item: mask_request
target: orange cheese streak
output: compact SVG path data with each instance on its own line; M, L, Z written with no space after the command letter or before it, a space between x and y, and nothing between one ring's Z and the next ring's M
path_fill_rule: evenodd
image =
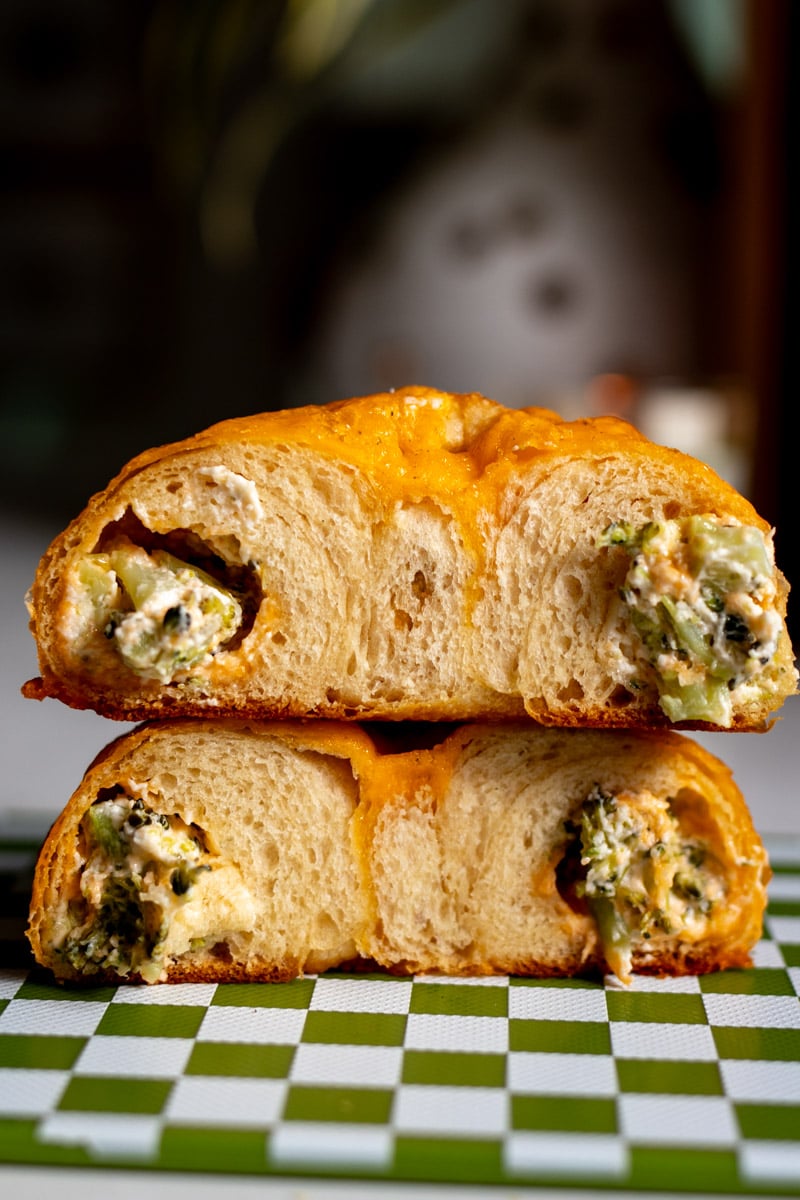
M612 416L566 421L546 408L509 409L478 394L452 395L421 387L327 404L276 411L223 421L180 443L147 450L129 463L109 487L114 488L151 464L177 452L188 455L212 449L217 454L226 443L294 445L308 448L331 460L345 462L369 477L387 500L402 503L434 502L458 520L466 547L478 563L482 559L479 514L493 515L512 475L532 461L596 458L640 451L650 458L674 459L679 452L652 444L627 422ZM731 516L767 531L769 527L744 497L730 494ZM700 471L711 469L696 463Z
M353 816L353 844L359 871L370 908L369 923L375 923L378 913L377 899L369 865L375 828L385 805L396 804L406 808L415 795L430 795L433 808L444 799L451 783L455 764L470 733L469 729L458 732L431 750L422 749L397 753L381 753L367 732L358 725L344 727L338 723L315 722L308 726L281 727L280 737L298 747L349 761L358 784L358 804Z
M452 783L456 763L471 734L471 725L456 728L445 740L431 748L382 753L364 728L336 723L315 722L280 727L280 737L301 749L348 760L358 785L358 799L352 826L354 852L369 907L367 927L375 926L379 916L377 898L370 865L376 827L385 806L394 805L406 810L418 795L434 809L445 800ZM725 904L716 905L707 918L702 937L727 934L750 904L744 885L746 871L734 848L733 831L720 829L699 795L669 797L684 837L697 837L727 863ZM563 846L555 847L552 858L531 874L530 887L533 895L553 895L556 890L556 866L563 853ZM683 753L696 762L701 772L708 768L703 749L686 738ZM730 776L729 769L720 763L716 767L721 776ZM767 878L772 874L766 866Z
M475 570L465 589L466 616L469 621L482 591L478 580L485 566L485 523L502 524L501 507L514 497L513 477L535 461L540 469L567 459L641 453L644 457L683 458L676 451L653 445L625 421L612 416L570 421L545 408L509 409L478 394L443 394L429 388L419 387L331 403L263 413L222 421L179 443L149 449L132 460L107 487L106 499L142 471L170 456L185 458L187 472L194 471L196 459L207 465L210 451L217 460L226 446L301 446L329 460L346 464L369 479L387 506L431 502L450 515L458 526L462 544ZM768 527L745 498L731 492L727 499L729 515L767 531ZM218 683L247 674L247 651L214 666ZM271 612L262 611L262 621L280 617L276 599L266 598ZM692 469L709 471L702 463Z

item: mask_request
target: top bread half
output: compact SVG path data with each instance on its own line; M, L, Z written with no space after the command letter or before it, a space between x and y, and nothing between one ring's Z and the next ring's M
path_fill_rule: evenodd
M44 554L28 602L41 673L23 691L127 721L177 716L453 720L530 716L543 725L608 727L665 726L763 730L796 686L797 675L785 621L787 584L774 562L772 531L747 500L700 461L650 442L627 423L610 416L569 422L544 409L509 410L479 395L451 395L422 387L392 393L224 421L189 439L142 453L96 496Z

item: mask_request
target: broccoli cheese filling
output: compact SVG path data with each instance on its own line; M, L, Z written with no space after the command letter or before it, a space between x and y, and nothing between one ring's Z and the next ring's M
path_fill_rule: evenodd
M662 708L671 721L700 720L730 726L734 703L746 700L749 691L764 686L763 675L776 653L782 621L776 607L776 590L771 551L762 532L754 527L723 523L714 517L694 516L680 520L651 522L638 529L625 522L612 523L603 533L600 544L624 547L632 557L621 595L640 638L645 662L654 669Z
M159 815L146 807L143 801L120 793L113 798L96 802L84 817L80 828L88 856L80 878L80 895L70 903L71 926L61 944L60 953L79 972L112 970L123 976L135 972L148 982L155 982L162 974L164 944L173 915L189 900L200 876L213 868L199 833L176 816Z
M201 569L181 561L164 550L147 551L128 542L108 552L89 555L80 564L79 581L95 627L101 628L123 662L141 677L167 683L210 658L233 637L242 622L242 608L237 598Z
M610 795L596 787L584 802L577 827L571 826L578 835L582 876L575 885L576 895L584 898L596 922L607 965L624 982L629 981L634 950L654 939L681 934L682 940L695 940L703 935L713 908L723 900L725 893L720 869L703 840L685 838L667 800L662 800L647 792Z

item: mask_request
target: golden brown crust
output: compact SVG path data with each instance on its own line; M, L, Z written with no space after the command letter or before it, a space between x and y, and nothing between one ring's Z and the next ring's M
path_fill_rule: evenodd
M221 718L274 721L315 719L367 722L375 721L408 722L423 721L460 722L476 718L475 706L451 700L440 700L432 714L430 704L412 700L397 700L386 706L331 701L313 708L298 703L220 704L211 707L207 701L194 701L183 694L148 697L121 701L113 694L87 695L79 689L70 687L57 677L49 674L46 678L37 677L25 682L21 690L25 698L37 700L57 699L74 709L91 710L109 719L133 723L155 720L193 718ZM524 704L521 698L498 696L488 699L480 715L481 719L512 720L526 717ZM619 728L619 721L599 709L595 718L575 719L574 724L593 726L607 723ZM657 716L654 721L642 723L668 726L669 722Z
M650 442L625 422L609 417L568 422L543 409L509 410L479 395L450 395L421 387L392 393L225 421L179 443L150 449L130 462L51 545L43 557L32 589L31 628L38 647L40 675L22 688L28 698L50 697L124 722L186 716L414 720L516 719L526 713L543 724L613 728L667 725L653 683L630 690L612 661L589 664L610 624L609 606L622 580L624 553L599 555L594 544L605 520L634 513L643 518L707 513L770 531L750 502L697 460ZM189 528L222 554L231 539L257 572L264 599L242 646L189 673L193 688L144 680L120 663L98 629L84 646L76 634L74 581L77 564L133 513L148 537L166 537ZM764 729L796 684L789 636L784 634L768 691L733 712L731 729ZM574 645L567 653L533 663L556 607L577 587L577 553L597 564L584 569L583 625L573 621ZM264 512L248 526L242 515L248 498L226 496L234 515L223 518L190 483L199 473L222 469L258 492ZM526 525L537 526L540 549L521 579L502 583L520 556L502 539L523 537ZM543 592L516 603L516 591L528 589L537 564L551 572ZM271 472L283 472L297 493L281 502L269 492ZM634 482L617 497L601 502L624 467ZM780 613L785 617L786 583L777 571ZM585 509L590 499L599 524L586 526Z
M504 722L526 719L525 705L520 698L499 696L487 703L478 715L474 706L439 700L433 712L430 705L411 701L396 701L384 706L332 703L310 708L297 704L220 705L211 710L207 702L197 702L170 696L121 703L114 695L97 695L90 697L63 684L56 676L48 675L47 679L35 676L20 688L25 698L35 700L56 699L77 710L89 710L111 720L130 723L191 718L259 720L271 721L310 720L355 721L368 725L372 723L439 722L446 724L479 720ZM699 720L671 721L659 708L612 710L601 707L592 708L584 706L580 711L560 713L555 721L544 711L535 723L575 729L673 729L677 731L766 733L771 729L778 717L772 714L756 717L749 713L736 713L727 727Z
M103 504L126 483L149 468L179 456L190 457L195 451L247 444L255 447L280 443L303 446L343 460L373 476L380 488L404 499L451 497L490 473L512 474L532 459L557 461L572 458L600 459L621 454L678 468L688 487L703 487L731 517L767 530L768 525L747 499L721 480L709 466L677 450L653 443L625 420L610 415L567 421L551 410L536 407L509 409L477 393L450 394L426 387L409 386L387 393L352 398L324 405L268 412L222 421L182 441L148 449L131 460L89 504L90 509ZM449 416L458 414L459 439L449 437ZM462 494L462 503L467 507L470 498Z

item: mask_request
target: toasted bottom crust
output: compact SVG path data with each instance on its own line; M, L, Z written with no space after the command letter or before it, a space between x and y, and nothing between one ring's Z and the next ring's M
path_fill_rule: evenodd
M420 971L411 963L401 962L385 964L370 958L345 959L325 971L353 975L383 973L399 978L408 978L436 974L448 974L451 978L508 977L549 980L569 978L595 980L614 975L602 957L594 954L581 961L556 967L529 961L498 963L472 964L469 969ZM183 960L170 964L163 984L287 983L297 979L327 973L303 970L297 963L271 963L260 961L238 963L219 960L193 964ZM634 955L633 968L635 974L657 978L706 975L726 970L751 968L753 964L751 956L745 952L727 953L723 947L699 953L679 950L661 955L656 963ZM60 984L77 988L89 988L104 985L150 986L136 973L122 978L114 971L102 971L89 975L57 975L48 967L46 973Z
M406 721L437 723L494 722L530 719L547 728L584 729L667 729L705 732L768 732L778 719L776 715L759 712L749 715L742 712L735 714L730 725L725 727L698 720L671 721L657 705L623 706L619 708L583 707L579 710L553 710L534 704L528 713L522 698L498 695L495 703L480 708L454 700L443 700L436 703L377 701L361 705L347 705L334 701L309 709L296 704L274 705L255 704L233 707L207 700L197 703L182 694L171 703L164 696L153 700L142 698L132 705L106 695L83 696L55 677L41 676L28 680L20 690L25 698L41 701L55 699L76 710L90 710L107 719L128 723L156 720L191 719L216 719L283 721L312 720L401 723Z

